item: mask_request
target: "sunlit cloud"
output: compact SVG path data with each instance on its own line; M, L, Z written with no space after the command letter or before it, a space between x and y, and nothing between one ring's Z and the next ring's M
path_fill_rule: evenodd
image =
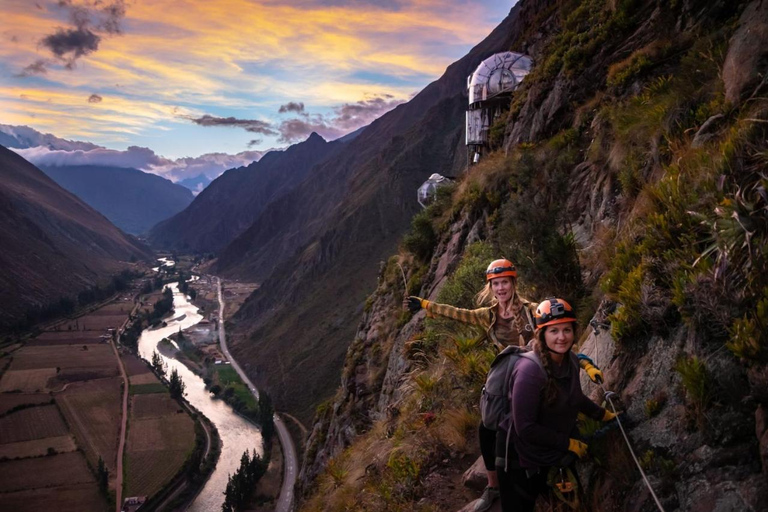
M127 142L149 131L169 131L203 117L260 120L271 126L274 132L241 139L242 149L260 139L267 147L290 140L302 130L279 130L282 123L302 118L295 109L281 112L282 106L303 104L319 129L327 128L326 136L341 130L339 109L376 97L400 103L443 73L445 67L488 34L500 19L496 0L403 0L398 2L306 0L232 0L213 3L207 0L69 0L42 2L36 8L25 0L4 0L0 71L14 78L0 89L1 122L30 125L68 137L96 135L101 143ZM200 124L198 129L207 133L189 144L199 148L199 140L210 140L211 126ZM214 140L225 145L225 136ZM485 15L493 9L494 19ZM23 99L20 91L30 91Z

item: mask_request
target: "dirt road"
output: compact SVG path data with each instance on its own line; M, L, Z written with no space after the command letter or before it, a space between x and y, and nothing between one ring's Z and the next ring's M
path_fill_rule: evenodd
M292 512L294 503L294 489L298 468L298 461L294 444L287 428L276 413L273 418L275 427L284 455L284 469L283 486L275 507L275 512ZM258 391L245 373L231 356L226 345L226 336L224 324L224 304L221 286L221 280L217 277L217 288L219 303L219 338L222 351L253 394L258 398Z

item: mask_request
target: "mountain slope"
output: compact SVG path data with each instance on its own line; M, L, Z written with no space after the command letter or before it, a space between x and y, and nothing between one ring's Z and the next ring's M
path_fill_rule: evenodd
M194 197L190 190L161 177L135 169L98 166L63 166L61 167L40 167L44 172L60 185L80 198L103 215L123 231L136 235L143 234L156 224L180 212L190 204Z
M475 472L476 493L463 488L462 474L477 458L478 397L493 354L478 333L402 311L401 265L415 295L471 308L488 261L503 254L517 264L522 295L534 300L557 294L575 305L582 332L577 346L601 367L631 444L665 511L764 511L768 493L768 203L765 174L768 133L765 71L768 60L768 4L762 1L613 2L594 0L549 3L524 0L520 6L525 31L511 49L528 51L538 64L515 95L505 129L503 148L471 168L452 194L430 209L427 220L437 239L427 259L404 249L386 262L352 339L335 398L318 408L300 478L305 497L298 510L459 510L485 486L485 475ZM658 510L617 427L584 421L579 427L590 448L578 464L583 507L599 512ZM604 399L603 390L582 375L582 389L599 403ZM551 494L538 502L561 505Z
M149 259L152 255L148 248L131 237L124 234L104 217L72 194L63 189L36 167L5 147L0 147L0 248L0 267L3 271L0 275L0 327L6 326L32 307L40 307L64 297L74 297L80 291L108 278L126 267L131 258Z
M304 179L314 166L343 144L338 142L329 143L314 132L305 142L296 144L283 151L271 151L249 166L228 170L205 188L185 210L154 227L149 234L149 241L154 246L170 249L199 252L218 252L249 226L267 204L293 188Z
M231 323L232 351L259 385L270 392L279 408L286 409L307 421L316 405L332 393L346 348L354 332L367 291L373 286L382 259L390 254L418 208L415 189L434 171L455 176L466 164L462 136L464 120L466 75L490 54L506 49L517 34L514 10L498 28L464 58L448 67L444 75L408 102L376 120L351 142L313 171L300 186L266 208L252 226L221 253L216 270L226 276L263 281L262 286L246 302ZM301 389L313 389L312 393L301 392L287 375L302 374Z

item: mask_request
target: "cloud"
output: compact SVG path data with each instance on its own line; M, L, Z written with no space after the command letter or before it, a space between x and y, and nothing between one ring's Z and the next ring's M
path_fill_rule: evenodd
M304 102L290 102L280 106L278 112L283 113L292 112L303 113L305 109Z
M94 93L89 96L88 101L90 103L99 103L103 101L103 97L99 95Z
M182 116L198 125L207 127L214 126L236 127L243 128L248 132L266 135L277 135L277 133L268 122L257 120L239 119L232 117L217 117L206 114L198 118L191 116Z
M55 32L44 37L40 42L42 46L47 48L60 60L64 62L67 69L74 69L77 59L97 51L102 38L100 34L113 35L122 33L120 22L126 16L126 12L124 0L117 0L105 5L102 0L94 0L89 4L76 4L71 0L59 0L57 7L64 9L68 14L71 27L66 28L58 27Z
M47 70L46 66L48 62L42 59L38 59L33 63L27 66L19 73L15 76L21 77L25 77L33 75L42 74L46 74Z
M250 148L257 145L262 143L264 141L261 139L253 139L246 145Z
M260 159L266 152L260 151L245 151L234 155L223 153L211 153L198 156L175 159L169 159L156 154L153 150L144 147L132 146L124 150L112 150L91 143L61 139L50 134L44 134L26 126L0 125L0 135L5 135L13 139L13 143L9 147L24 158L36 165L53 167L62 166L87 165L134 168L162 176L175 182L189 178L194 178L202 174L212 180L229 169L248 165Z
M66 66L71 69L77 59L97 50L101 37L97 35L88 28L65 29L59 28L55 33L45 37L41 42L43 46L48 47L55 56L66 62Z
M368 124L406 100L396 99L390 93L371 97L352 103L345 103L332 109L333 113L329 115L315 114L306 114L302 112L302 116L281 122L278 129L280 133L279 142L284 143L292 143L303 140L313 132L316 132L327 140L333 140Z

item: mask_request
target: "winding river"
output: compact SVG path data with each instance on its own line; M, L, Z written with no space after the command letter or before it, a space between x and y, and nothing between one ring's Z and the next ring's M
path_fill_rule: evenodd
M167 367L168 375L175 367L186 386L186 398L193 406L204 414L217 428L222 441L221 454L216 468L202 490L188 510L196 512L214 512L220 510L224 499L223 493L226 487L228 476L236 471L239 466L243 451L256 449L257 453L262 454L262 439L259 429L233 412L231 408L222 401L211 397L210 393L206 390L202 379L177 360L161 355ZM197 313L197 308L188 301L186 296L179 292L177 283L168 286L173 290L174 312L166 327L144 330L138 341L139 353L144 359L151 360L152 354L161 339L197 324L203 317Z

